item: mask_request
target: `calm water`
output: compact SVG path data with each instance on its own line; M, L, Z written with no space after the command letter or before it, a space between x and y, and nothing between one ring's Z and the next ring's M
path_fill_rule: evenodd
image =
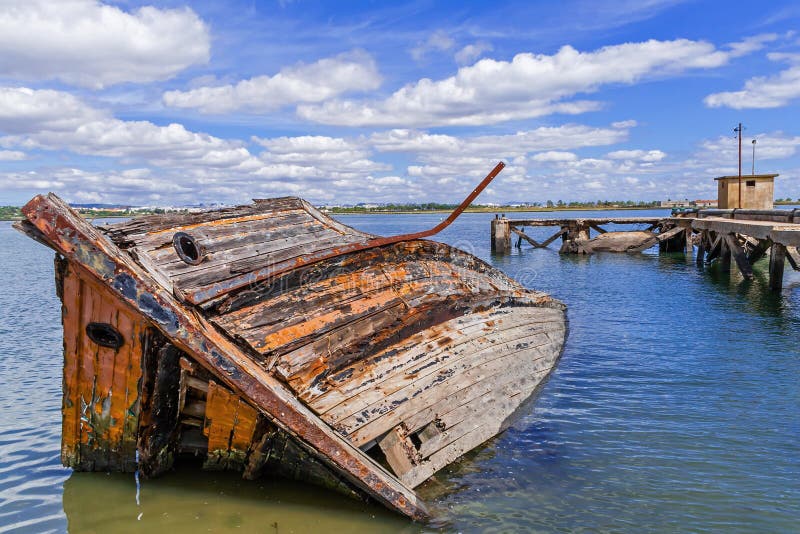
M451 531L797 532L800 525L800 277L787 266L785 289L778 296L766 292L766 264L758 264L753 282L709 268L701 270L685 255L600 255L589 257L560 257L555 250L524 249L509 256L492 258L489 253L489 214L465 214L439 237L487 260L528 286L549 292L569 305L570 334L562 361L538 400L513 428L438 475L420 491L431 501L437 528ZM307 532L416 532L433 528L411 523L375 505L370 506L315 489L281 481L244 482L233 475L202 473L186 467L155 481L144 481L138 506L133 475L73 474L59 464L61 360L60 307L54 292L51 252L0 223L0 532ZM441 215L341 216L342 221L361 229L385 235L424 229L439 222ZM531 234L544 238L549 230L540 229Z

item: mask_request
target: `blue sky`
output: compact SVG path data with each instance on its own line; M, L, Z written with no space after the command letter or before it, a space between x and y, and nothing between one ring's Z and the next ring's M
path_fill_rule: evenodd
M509 165L480 199L486 202L619 199L714 198L713 177L737 171L736 140L732 130L739 121L745 123L743 170L751 172L752 139L756 139L756 172L778 172L777 197L800 198L800 24L800 4L684 1L442 2L330 2L288 1L176 2L0 1L0 204L20 204L38 192L54 191L70 201L168 205L247 202L250 198L298 195L317 203L460 201L499 159Z

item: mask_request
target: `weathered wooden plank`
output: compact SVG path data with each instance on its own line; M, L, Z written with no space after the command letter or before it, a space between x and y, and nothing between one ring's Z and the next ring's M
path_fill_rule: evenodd
M400 387L397 382L404 383L410 378L420 377L420 369L434 372L448 362L469 351L473 347L488 341L490 336L503 336L510 340L527 333L562 327L559 311L548 311L533 307L520 307L476 312L444 322L431 329L413 335L400 344L388 347L328 377L327 391L317 396L303 396L309 399L311 407L322 414L332 410L344 402L368 392L374 401L380 399L382 395L392 393Z
M536 248L542 248L545 246L538 242L521 231L516 228L512 227L511 226L510 231L519 236L520 239L524 239Z
M247 273L255 269L291 261L302 256L332 249L343 244L356 241L344 239L337 234L331 233L322 238L299 236L294 240L282 244L282 248L266 254L254 255L230 261L222 261L214 265L213 268L187 272L174 277L173 283L179 285L184 291L199 291L233 278L240 274Z
M378 441L379 446L383 452L389 465L395 474L399 477L413 468L414 464L418 461L418 456L412 443L404 434L400 427L396 427L388 432L385 436Z
M306 322L288 325L284 328L276 328L272 325L259 329L239 333L261 352L271 351L281 357L278 366L286 376L290 377L310 363L325 355L332 360L332 356L370 338L373 345L377 340L376 336L385 339L399 329L414 324L414 330L419 330L470 311L469 299L459 296L459 288L462 296L468 289L445 279L426 284L424 279L362 297L329 310L322 309L323 313L306 316ZM392 330L381 330L392 325Z
M507 399L500 407L487 410L486 416L475 420L471 424L461 436L446 447L438 451L403 475L402 480L410 486L416 487L438 470L456 460L465 453L494 436L508 426L509 422L506 417L501 417L510 409L512 410L513 399Z
M261 202L217 210L191 213L174 213L136 217L128 221L106 226L100 229L118 245L137 239L141 240L144 235L151 235L163 231L169 231L177 227L190 228L213 221L222 221L233 222L238 218L246 219L258 215L265 217L289 210L295 210L304 209L301 199L294 197L272 198L270 202Z
M484 336L503 322L503 316L512 313L508 308L492 312L478 312L469 314L447 321L411 336L402 342L374 353L367 358L352 364L326 377L324 386L312 392L306 392L303 397L316 412L322 413L332 409L340 403L368 389L376 388L395 373L403 373L407 376L413 374L412 367L431 361L435 361L445 351L454 347L453 335L457 336L460 343L464 344ZM509 322L508 328L519 326Z
M117 301L107 288L98 284L78 265L61 266L64 273L62 291L65 334L64 403L62 408L65 427L62 459L65 464L80 470L102 470L108 468L124 471L135 469L134 455L136 438L134 430L138 422L138 390L128 391L130 383L136 384L140 371L139 361L132 362L132 350L138 350L137 339L141 331L141 324L132 320L129 309ZM102 346L89 339L85 329L91 323L106 323L118 331L126 342L117 349ZM129 319L120 322L120 317Z
M310 273L305 282L292 287L285 287L283 292L273 295L271 299L262 300L250 306L225 313L215 318L215 322L242 335L253 328L268 327L256 333L247 333L255 337L264 337L290 325L295 325L328 313L331 308L351 305L360 299L384 292L403 293L400 289L407 289L405 299L414 299L410 292L415 290L420 294L444 291L443 296L460 292L494 291L508 288L499 281L494 281L488 276L476 277L474 272L449 263L420 260L419 262L403 262L385 265L366 265L360 270L327 276ZM431 287L419 286L429 280ZM433 287L442 283L451 287Z
M380 419L385 420L378 427L400 423L406 414L446 396L459 387L450 385L473 376L467 373L473 368L498 364L499 359L508 365L507 356L520 353L527 353L528 357L535 358L551 354L554 360L559 350L555 349L563 339L564 331L554 330L550 332L539 332L501 343L488 341L470 351L462 350L454 357L427 369L416 377L403 380L401 376L396 380L386 384L384 388L390 389L392 393L384 394L382 389L377 388L342 403L334 409L324 414L323 418L348 435L352 442L360 445L369 441L382 432L372 430L368 433L360 431L361 427Z
M444 430L446 426L440 419L441 417L470 404L475 399L504 388L509 384L518 380L522 377L530 376L543 369L547 362L526 359L521 361L518 365L502 368L491 374L485 374L472 382L460 384L460 389L414 413L405 418L403 422L409 432L413 433L432 423Z
M326 315L310 316L300 314L308 323L291 325L287 329L275 321L264 330L240 332L234 325L230 330L249 340L256 350L270 349L274 355L280 355L278 362L281 371L288 379L308 364L327 357L331 363L339 351L351 353L356 341L365 349L405 332L398 340L419 330L468 312L473 306L472 301L480 295L479 280L459 282L445 278L440 283L425 284L424 279L409 285L397 285L382 293L364 296L339 310L328 311L321 308ZM498 302L511 299L501 292L494 292L490 298ZM477 292L466 300L462 295ZM407 291L408 287L417 288L416 292ZM334 365L331 369L337 369L340 365Z
M301 224L295 224L285 230L286 234L267 236L268 229L243 229L238 231L247 233L237 234L242 239L249 237L250 243L228 243L235 246L224 248L209 248L206 239L196 239L197 243L203 247L204 259L200 264L195 265L189 264L180 259L171 241L165 248L146 253L152 258L157 268L172 278L190 279L191 274L199 278L198 273L217 269L226 264L244 264L255 261L260 257L268 257L291 247L310 244L325 240L352 241L354 238L344 237L331 229L311 226L310 219ZM155 255L164 256L160 261L156 261ZM141 251L138 246L132 250Z
M652 238L645 241L640 245L632 247L627 250L630 252L642 252L657 244L661 243L677 234L683 230L683 228L677 226L665 231L655 234Z
M722 251L723 241L723 234L718 233L715 235L708 231L709 237L713 238L706 257L706 263L710 263L714 260L719 257Z
M752 279L754 276L750 263L747 258L747 257L738 240L734 234L726 234L724 238L729 249L743 277L747 279Z
M203 432L208 438L208 455L204 465L204 469L237 469L244 466L248 450L255 430L257 418L257 411L246 403L238 396L212 381L208 386L208 395L204 413L205 417Z
M546 247L554 241L568 232L567 228L562 228L557 232L544 241L542 244L543 247Z
M79 384L81 380L81 368L78 348L81 331L80 310L82 306L82 301L81 281L70 264L66 260L62 260L59 270L63 272L62 307L62 322L64 334L63 361L62 437L61 454L62 465L75 468L80 466L80 456L79 445L81 441L82 425L80 418L81 404L79 390Z
M797 247L787 246L786 249L786 258L789 262L791 267L796 271L800 270L800 254Z
M180 382L179 378L181 371L179 363L182 353L178 348L168 343L155 352L155 361L148 362L153 372L146 375L152 379L152 385L147 385L148 389L153 388L147 419L148 425L141 429L141 436L139 440L139 467L144 477L154 477L167 471L172 468L179 443L179 392Z
M305 228L312 219L304 210L294 210L289 212L234 220L226 220L220 223L192 227L177 226L158 232L147 234L136 243L136 248L148 253L158 266L181 261L173 249L173 237L176 232L181 231L188 233L204 246L208 254L229 250L249 244L253 245L295 235L292 230L299 226Z
M415 390L416 397L398 399L384 410L385 406L374 412L360 413L337 424L343 432L348 432L349 439L360 447L394 426L404 422L414 414L425 408L426 405L439 402L448 396L502 371L503 366L518 365L518 352L511 352L484 364L467 369L461 369L453 375L452 383L448 382L444 389L427 387ZM551 369L557 358L557 343L553 343L549 346L545 345L533 349L539 356L531 360L537 370ZM449 381L451 377L446 377L442 382Z
M188 387L190 387L203 392L207 394L208 388L208 382L202 380L192 376L187 376L185 380Z
M244 474L245 479L254 480L266 474L294 479L320 486L343 494L349 497L360 498L346 482L327 466L319 461L299 442L277 428L267 426L264 431L257 430L256 444L250 452Z
M598 224L589 222L588 224L591 228L595 230L600 234L606 233L608 231L604 229Z
M412 308L412 313L405 315L396 323L390 323L387 318L382 328L375 329L368 317L364 319L363 328L371 330L370 337L366 337L364 333L358 329L344 329L341 339L334 337L337 341L319 340L307 353L318 354L317 360L310 360L308 365L301 366L288 377L302 398L306 398L306 391L318 391L325 384L324 379L331 374L337 373L352 362L360 362L371 354L384 348L393 348L396 343L410 334L404 330L412 332L426 329L458 316L464 311L469 311L469 303L464 306L465 310L459 310L457 299L453 298L451 303L445 303L440 306L432 305L430 311L419 307ZM332 346L331 351L327 356L325 352L326 343ZM339 343L343 344L348 348L342 348ZM553 321L555 328L558 321ZM357 342L357 346L352 345Z
M123 362L115 362L115 374L113 384L113 391L120 397L112 406L112 414L115 419L122 422L123 433L121 439L120 454L127 464L124 469L131 472L136 468L135 463L138 433L139 419L141 415L141 391L143 342L147 325L126 306L118 308L117 322L120 332L132 332L128 341L129 347L124 353ZM113 299L113 295L108 296Z
M203 304L203 308L210 313L230 317L237 312L266 301L279 303L290 307L306 297L305 289L324 291L324 284L339 281L339 277L363 271L364 275L355 275L351 280L341 279L342 283L353 287L358 291L362 285L369 287L376 285L375 279L386 278L380 268L370 271L372 267L397 264L419 265L421 270L428 269L428 262L447 262L455 272L467 275L458 277L467 280L477 280L497 290L519 290L521 286L501 272L472 256L438 243L426 241L417 241L409 243L399 243L391 246L368 250L327 260L282 274L266 282L255 284L245 290L240 290ZM246 309L237 319L246 320L245 315L249 313ZM532 295L544 295L536 292L528 292ZM303 313L304 309L300 308L298 312Z
M780 243L773 243L770 250L769 279L769 288L774 291L778 291L782 290L784 269L786 253L786 247Z
M732 254L731 250L725 238L725 234L720 234L721 239L720 248L719 267L722 272L729 272L731 264Z
M580 217L578 218L547 218L525 219L508 219L509 223L517 227L522 226L567 226L574 223L580 225L586 225L625 224L655 224L664 220L664 217Z
M763 240L756 240L756 244L752 248L748 255L747 254L749 265L754 265L758 261L765 256L770 247L772 243L768 238Z
M422 442L418 452L424 460L449 445L480 424L484 419L495 418L504 419L514 412L522 400L526 399L536 386L550 370L542 369L533 374L513 373L514 379L471 401L439 416L439 423L445 429L432 438ZM509 374L495 375L497 379L506 378Z
M438 270L428 279L423 272L412 273L402 270L402 265L384 274L377 268L373 274L361 273L316 284L289 293L232 317L224 316L217 318L216 322L246 337L263 340L255 344L260 348L271 349L286 343L279 338L269 341L270 337L283 331L288 339L295 339L314 331L322 332L324 328L330 329L366 314L376 312L380 307L393 305L401 298L407 299L420 294L438 290L445 292L443 297L464 288L465 284L454 283L452 272ZM285 316L285 321L275 322Z

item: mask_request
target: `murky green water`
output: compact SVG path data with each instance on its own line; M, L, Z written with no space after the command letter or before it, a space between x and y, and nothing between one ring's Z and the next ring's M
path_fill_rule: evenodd
M549 292L569 305L570 337L561 363L539 398L513 428L438 475L420 491L429 499L436 519L433 526L416 525L375 505L362 504L321 490L279 480L243 481L233 474L200 473L188 465L163 478L143 482L137 505L134 476L71 472L59 465L61 342L59 307L53 288L52 253L0 222L0 532L377 532L414 532L438 528L455 531L793 532L800 530L800 278L787 267L785 289L777 296L766 291L766 264L758 264L753 282L709 268L699 269L685 255L598 255L591 257L560 257L555 250L523 250L506 257L489 257L488 214L465 214L439 238L486 259L529 286ZM342 216L345 223L383 235L425 229L441 220L441 215ZM545 238L547 230L535 230L533 235Z

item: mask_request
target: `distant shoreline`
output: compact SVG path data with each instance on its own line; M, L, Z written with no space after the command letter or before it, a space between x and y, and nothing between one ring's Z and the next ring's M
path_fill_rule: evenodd
M574 211L606 211L629 210L644 210L661 209L668 210L672 208L652 207L641 207L636 206L632 207L563 207L559 208L535 207L529 207L511 208L507 207L487 208L467 208L463 213L494 213L498 214L520 212L551 212ZM435 210L399 210L395 211L363 210L323 210L324 213L331 215L384 215L407 214L434 214L451 213L454 209L439 209Z
M655 210L670 210L674 208L655 206L628 206L606 207L591 206L579 207L503 207L481 208L467 208L463 213L492 213L499 214L521 212L553 212L576 211L626 211ZM425 214L437 214L450 213L454 210L446 209L424 210L404 210L390 211L347 209L345 210L323 210L324 213L332 215L402 215ZM132 214L109 214L105 213L94 215L95 214L80 213L84 218L94 219L132 218L138 215L152 215L152 213ZM19 221L25 218L18 216L0 216L0 221ZM800 202L775 201L774 206L795 205Z

